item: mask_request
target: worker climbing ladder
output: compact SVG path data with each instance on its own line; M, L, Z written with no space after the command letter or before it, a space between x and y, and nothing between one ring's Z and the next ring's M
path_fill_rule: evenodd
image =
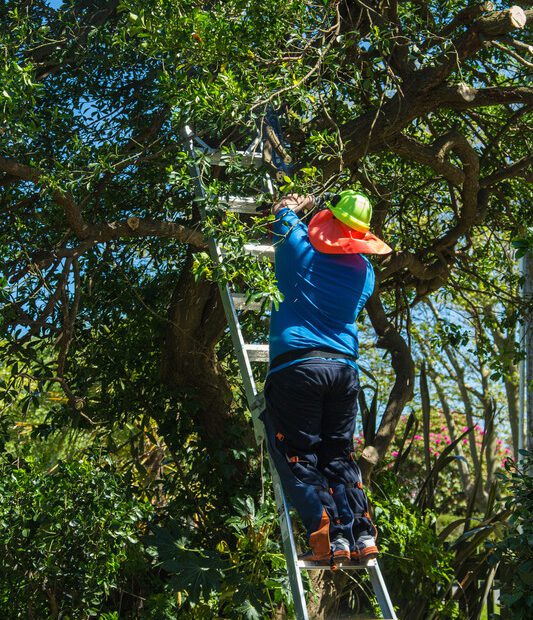
M243 383L245 394L252 416L254 431L258 445L265 440L265 431L260 416L264 409L264 401L262 395L258 393L252 368L252 362L268 363L269 344L250 344L245 342L238 313L247 310L260 310L261 304L248 303L246 294L233 292L227 283L219 283L220 293ZM301 572L303 570L332 570L329 563L319 564L298 559L293 533L289 506L273 461L269 455L269 461L284 550L297 620L309 620ZM261 167L264 162L263 140L260 133L245 151L222 152L212 148L199 138L189 126L184 126L182 134L187 150L193 161L192 170L201 219L207 217L206 206L208 199L197 160L199 155L209 157L211 165L224 166L238 159L243 165ZM396 616L384 581L377 560L372 558L365 563L343 566L341 570L367 571L383 617L388 620L396 620ZM218 200L228 211L245 214L257 214L260 205L256 197L227 196ZM243 248L249 254L274 260L274 249L272 245L249 243ZM212 237L207 240L212 260L218 265L224 262L224 248ZM264 179L265 191L273 197L274 187L270 174L265 172Z

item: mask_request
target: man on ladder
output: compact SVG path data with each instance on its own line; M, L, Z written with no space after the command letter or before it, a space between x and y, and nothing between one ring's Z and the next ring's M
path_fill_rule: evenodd
M332 198L311 220L308 228L296 214L315 205L314 196L289 195L274 205L275 270L278 286L284 297L277 310L272 310L270 333L270 366L265 387L266 410L264 417L270 451L285 490L306 528L310 549L302 558L314 562L329 562L333 568L352 562L358 562L377 557L376 529L370 518L367 498L363 490L360 470L353 458L353 440L359 385L357 364L358 346L356 319L374 289L374 271L365 254L386 254L393 250L369 231L371 208L368 198L358 192L347 190Z

